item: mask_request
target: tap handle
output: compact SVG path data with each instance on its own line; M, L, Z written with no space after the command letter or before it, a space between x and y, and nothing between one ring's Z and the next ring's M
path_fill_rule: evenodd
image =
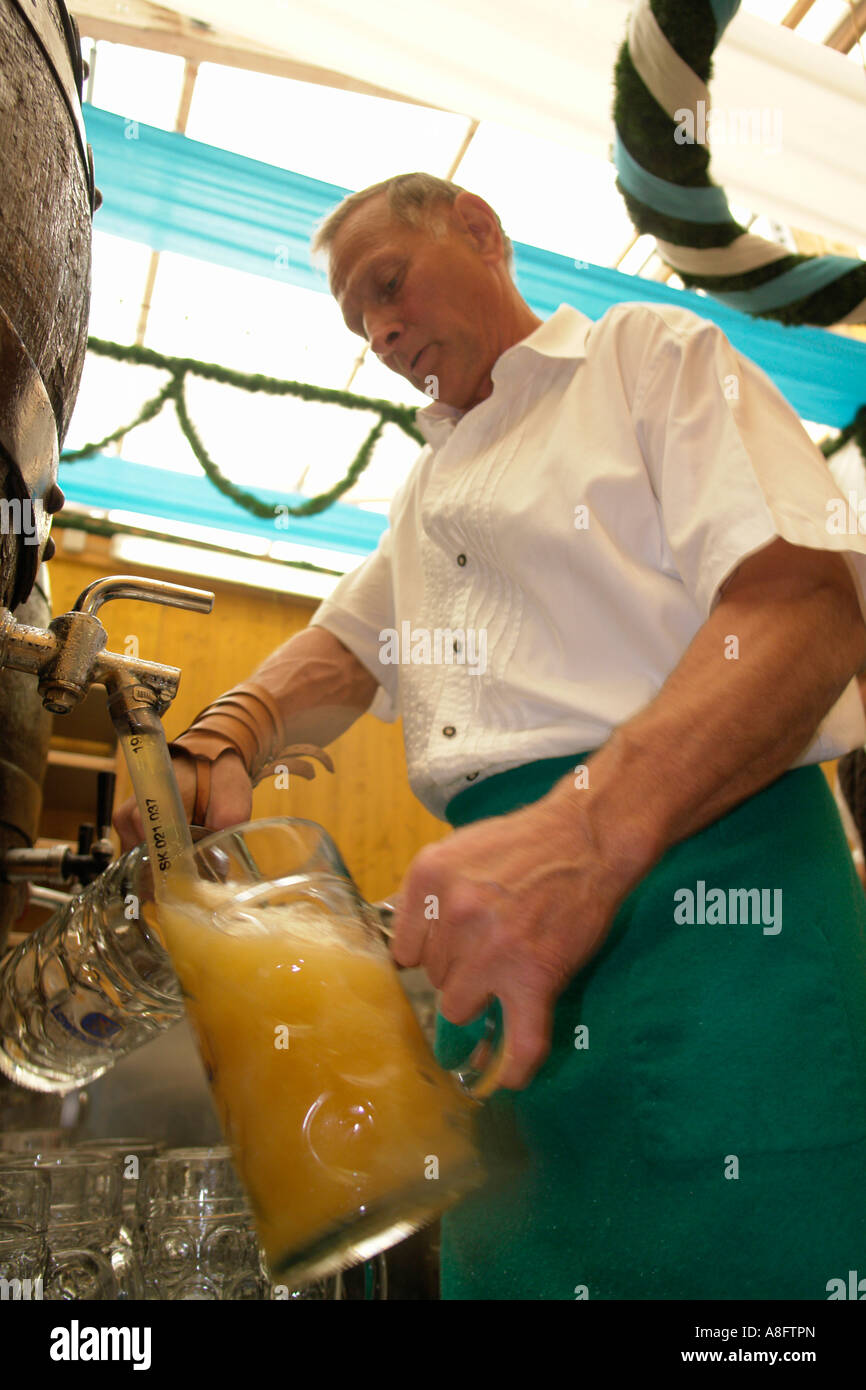
M98 772L97 785L97 797L96 830L98 839L107 838L110 832L116 779L114 772Z
M95 614L105 601L118 599L139 600L201 612L208 613L213 609L214 593L146 577L121 575L104 577L93 582L79 595L73 611Z

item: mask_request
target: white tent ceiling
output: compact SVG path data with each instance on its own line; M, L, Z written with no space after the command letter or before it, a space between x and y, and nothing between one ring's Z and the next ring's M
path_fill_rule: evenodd
M173 0L170 6L149 7L165 17L172 12L301 64L323 68L430 105L503 124L606 159L611 138L612 70L625 30L630 0L536 0L530 5L496 0L261 0ZM758 109L769 113L782 137L775 153L764 143L714 144L711 173L733 201L786 224L857 247L866 239L866 184L861 155L866 146L866 75L860 65L791 31L742 12L733 19L716 53L712 104L729 112ZM122 20L143 7L132 4L103 4ZM99 0L73 1L71 9L94 13Z

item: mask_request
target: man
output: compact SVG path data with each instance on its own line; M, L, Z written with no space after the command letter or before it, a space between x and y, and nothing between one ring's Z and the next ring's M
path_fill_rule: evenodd
M864 541L827 534L825 501L835 492L824 462L775 388L712 325L683 310L639 304L616 307L595 324L565 305L543 324L523 300L510 274L510 243L484 200L427 175L405 175L347 198L317 234L345 321L389 367L436 399L417 419L429 442L396 498L378 551L341 582L310 623L178 743L192 755L177 764L185 804L217 828L248 818L250 778L285 742L334 739L364 710L403 719L410 779L417 796L458 830L416 856L403 881L393 954L402 965L422 964L440 993L439 1058L452 1066L471 1049L489 998L501 1003L505 1045L485 1119L515 1124L529 1155L528 1169L504 1190L474 1197L443 1222L443 1296L463 1298L818 1298L866 1249L866 904L818 761L862 744L866 730L854 675L866 662ZM384 660L383 636L408 621L420 638L415 661ZM134 839L128 805L117 822Z

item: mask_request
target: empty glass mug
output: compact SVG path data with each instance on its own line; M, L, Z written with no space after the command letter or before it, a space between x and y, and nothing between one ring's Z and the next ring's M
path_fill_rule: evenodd
M124 1244L131 1247L135 1246L137 1193L142 1172L147 1160L159 1154L165 1147L164 1143L139 1137L112 1137L83 1140L76 1147L77 1152L99 1152L111 1155L120 1160L122 1185L121 1208L121 1221L117 1238Z
M177 859L158 903L144 904L144 915L161 933L179 977L226 1136L250 1198L273 1279L298 1282L323 1276L376 1253L417 1229L485 1180L473 1130L479 1103L467 1090L479 1073L450 1074L439 1068L403 990L384 937L382 917L359 894L329 836L313 821L277 819L244 825L209 836Z
M113 862L102 874L15 947L0 957L0 1099L26 1105L31 1114L61 1115L67 1125L77 1118L85 1092L72 1093L98 1078L122 1058L183 1018L184 1009L178 981L160 940L149 929L139 913L140 902L153 892L150 864L143 843ZM37 1107L23 1088L65 1097L62 1107L54 1098ZM200 827L190 827L192 838L209 833ZM13 1091L6 1086L7 1078L17 1084Z
M36 1167L0 1169L0 1300L43 1300L48 1258L48 1249L46 1235L50 1189L48 1176Z
M137 1196L138 1239L144 1267L146 1299L188 1301L268 1299L269 1293L268 1277L247 1197L231 1161L228 1147L172 1149L145 1160Z
M78 1153L67 1149L0 1154L0 1181L15 1172L38 1170L47 1177L49 1188L45 1229L49 1257L45 1276L44 1299L57 1301L140 1299L143 1295L139 1262L133 1252L119 1242L118 1233L121 1217L121 1172L119 1159L104 1154Z
M72 1149L72 1136L68 1130L58 1129L32 1129L30 1130L10 1130L0 1134L0 1151L11 1153L37 1153L48 1150Z

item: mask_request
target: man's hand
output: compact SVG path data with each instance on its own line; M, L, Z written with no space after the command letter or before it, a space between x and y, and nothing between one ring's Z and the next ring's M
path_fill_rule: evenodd
M530 1082L550 1050L554 1005L566 985L602 945L618 906L644 871L625 859L616 864L603 862L585 806L585 791L573 794L564 786L531 807L457 830L453 836L423 849L415 858L402 882L394 923L393 955L401 966L423 965L434 987L441 990L440 1011L451 1023L466 1024L483 1011L490 996L498 996L503 1008L505 1055L496 1079L501 1086L519 1090Z
M252 791L250 781L242 760L232 752L225 752L213 766L210 798L207 816L207 826L215 831L249 821L252 809ZM113 824L121 840L121 850L125 852L145 840L144 832L136 800L133 795L115 811ZM192 761L186 756L172 757L172 765L188 821L191 816L195 798L195 774Z

